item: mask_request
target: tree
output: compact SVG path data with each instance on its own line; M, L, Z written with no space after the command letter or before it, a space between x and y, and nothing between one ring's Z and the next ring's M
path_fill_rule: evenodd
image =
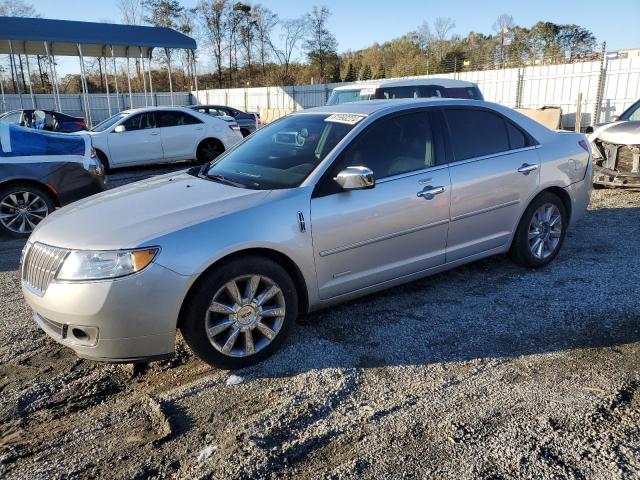
M352 82L356 81L356 71L354 65L350 62L348 65L346 74L344 78L344 82Z
M27 3L22 0L0 0L0 16L32 17L39 17L35 9L32 4Z
M142 5L145 11L144 21L154 26L160 27L177 28L178 24L177 20L179 19L185 8L176 0L142 0Z
M596 37L589 30L574 24L569 24L567 25L561 25L558 37L558 42L565 54L568 54L569 60L573 61L581 57L583 57L593 52L596 46Z
M306 34L307 28L306 17L301 18L285 20L282 24L280 39L281 41L281 47L276 47L271 40L270 45L282 68L280 76L280 81L286 83L293 81L291 74L291 60L294 52Z
M238 10L240 18L239 23L239 38L241 46L242 46L248 72L248 82L250 85L252 78L252 56L255 44L255 31L256 25L253 17L251 5L239 3L234 6Z
M341 81L340 62L339 58L336 58L336 62L335 60L331 69L328 82L331 83L340 83Z
M372 78L372 72L370 66L367 64L365 64L360 73L360 77L359 79L364 81L369 80Z
M309 26L309 37L305 42L303 47L311 64L318 64L320 83L324 83L325 79L325 69L330 57L336 54L337 44L336 37L327 29L327 21L331 14L327 7L320 7L314 6L312 12L306 16Z
M434 23L434 31L432 43L434 45L434 49L438 59L441 62L449 51L449 34L455 27L455 23L450 17L437 17Z
M226 48L225 42L226 28L226 24L225 20L228 4L228 0L201 0L195 9L208 42L210 44L217 70L218 87L223 88L223 74L222 70L223 64L223 55Z
M142 24L143 20L143 6L140 0L117 0L116 6L120 13L122 23L128 25L138 25Z
M500 66L504 65L504 54L505 46L511 44L512 38L512 31L515 25L513 17L503 12L496 20L493 24L493 28L499 37L499 44L498 46L499 50Z
M384 64L380 63L382 64L379 65L374 77L376 79L382 79L386 78L386 74Z
M258 4L253 7L253 15L255 23L257 46L258 44L258 56L259 56L262 69L263 82L266 81L266 64L269 59L269 46L273 29L278 23L278 16L267 8L259 4Z

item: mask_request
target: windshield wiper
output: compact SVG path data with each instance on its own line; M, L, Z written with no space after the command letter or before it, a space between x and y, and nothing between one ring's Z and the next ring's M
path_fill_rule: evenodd
M205 175L208 179L232 186L241 188L245 188L247 187L243 184L239 182L234 181L228 178L218 174L207 174Z

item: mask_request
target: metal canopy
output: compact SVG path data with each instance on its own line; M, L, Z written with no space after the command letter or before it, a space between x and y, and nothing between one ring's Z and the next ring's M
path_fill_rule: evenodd
M73 21L33 18L0 16L0 54L11 54L10 40L15 54L66 56L78 56L78 44L82 47L83 55L89 57L102 57L104 46L112 47L114 57L126 57L134 54L128 50L141 51L143 56L148 57L154 48L181 49L195 50L197 46L195 40L170 28ZM45 42L49 43L49 52L46 51Z

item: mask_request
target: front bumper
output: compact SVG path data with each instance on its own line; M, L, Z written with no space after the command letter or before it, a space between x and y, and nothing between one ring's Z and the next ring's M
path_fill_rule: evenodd
M114 280L87 282L52 282L42 296L23 283L22 288L25 299L34 312L34 321L54 340L74 350L77 355L88 359L113 362L147 361L165 357L174 353L176 325L182 302L190 285L190 279L154 263L140 273Z
M640 173L636 173L620 172L603 167L594 165L593 182L595 184L608 186L640 188Z

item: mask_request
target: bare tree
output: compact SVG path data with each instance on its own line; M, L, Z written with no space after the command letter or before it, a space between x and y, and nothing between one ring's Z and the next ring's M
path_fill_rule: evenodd
M331 14L327 7L320 7L314 6L312 12L306 16L309 29L309 37L304 44L304 48L311 63L316 63L319 68L319 75L320 83L323 83L325 79L325 70L328 60L336 55L337 43L335 36L328 30L327 25L328 19Z
M247 4L243 4L238 8L240 15L239 40L242 47L246 64L248 76L248 82L250 85L252 78L252 61L255 44L256 30L256 24L251 6Z
M116 6L120 13L122 23L128 25L139 25L143 23L143 16L144 12L141 0L116 0Z
M439 61L442 61L448 52L450 47L448 40L450 32L455 28L455 23L450 17L437 17L434 22L433 32L433 49Z
M281 77L280 79L284 84L292 80L290 73L291 60L293 55L299 44L305 36L308 28L306 18L301 18L284 20L281 25L281 32L280 36L281 44L280 48L276 47L270 40L270 45L282 68Z
M258 54L262 69L263 82L266 78L266 64L269 58L269 46L273 29L278 23L278 16L267 8L259 4L258 4L253 7L253 17L255 22L256 32L256 37L258 49Z
M39 17L35 9L32 5L21 0L0 0L0 16L32 17ZM21 54L17 56L18 64L16 67L16 71L19 64L22 83L26 89L26 85L22 60ZM13 88L17 93L17 85L16 87L17 78L15 78L12 71ZM17 77L17 71L16 72L16 77Z
M212 49L217 71L218 83L219 88L223 88L223 74L222 70L223 62L223 56L226 49L225 41L226 31L226 14L229 7L228 0L201 0L197 7L197 14L199 17L202 28Z
M513 17L509 14L503 13L495 21L492 26L493 30L499 35L499 47L500 65L504 65L504 47L510 43L511 39L511 32L513 31L515 24Z

